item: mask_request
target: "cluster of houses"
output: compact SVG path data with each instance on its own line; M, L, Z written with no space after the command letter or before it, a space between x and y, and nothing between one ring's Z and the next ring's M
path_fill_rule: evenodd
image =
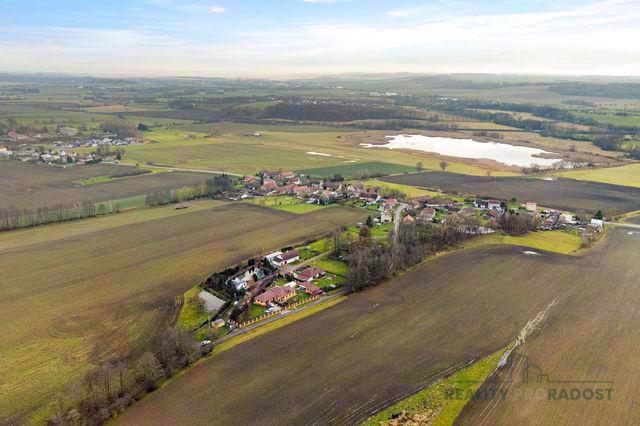
M275 274L282 275L293 278L288 282L282 285L272 285L263 290L253 298L253 303L263 306L268 307L272 310L280 310L291 299L295 297L298 291L313 296L317 296L323 294L323 290L312 282L327 275L325 271L315 266L302 266L296 269L292 269L290 265L300 262L300 256L297 250L289 250L284 252L279 251L269 254L265 258L275 269Z
M243 180L244 188L241 192L240 198L247 198L259 196L291 195L303 199L310 204L330 204L341 198L342 183L330 182L320 179L312 179L306 178L291 171L264 171L257 176L251 175L245 176Z
M5 157L9 159L25 162L43 163L50 165L59 165L82 164L95 162L105 159L93 153L89 153L81 154L63 149L64 148L43 149L30 145L21 144L16 150L11 151L6 149L4 150L0 149L0 157Z

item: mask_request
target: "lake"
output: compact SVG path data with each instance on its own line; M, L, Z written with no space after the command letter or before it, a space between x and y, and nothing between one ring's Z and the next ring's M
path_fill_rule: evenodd
M406 149L418 151L430 152L453 157L494 160L507 165L522 167L531 167L535 165L542 167L550 167L559 164L562 159L550 159L536 157L539 155L552 153L540 149L493 142L479 142L472 139L460 139L444 137L432 137L420 135L399 135L395 136L387 136L388 142L380 145L374 144L360 144L366 148Z

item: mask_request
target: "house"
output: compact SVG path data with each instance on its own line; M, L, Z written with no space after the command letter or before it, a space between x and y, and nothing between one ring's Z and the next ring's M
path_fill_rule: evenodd
M243 182L247 185L253 185L257 183L258 179L256 176L248 175L244 177Z
M0 148L0 157L8 157L12 155L13 154L12 151L7 150L7 148L1 147Z
M364 192L359 193L359 198L364 201L370 204L376 203L379 198L379 195L374 193Z
M390 207L386 205L385 204L382 208L381 215L380 219L381 223L391 223L393 220L393 209Z
M322 294L323 290L318 287L314 284L308 282L304 282L299 285L299 286L302 291L312 296L316 296Z
M293 189L294 194L298 197L304 197L309 195L312 191L308 186L294 186Z
M454 200L447 198L437 198L425 197L421 199L425 206L428 207L444 207L451 206L456 203L455 202Z
M364 187L362 183L356 182L357 183L350 184L347 188L347 192L354 193L358 193L363 190Z
M402 223L406 225L411 225L415 223L416 222L415 217L414 219L411 215L407 215L403 218Z
M432 222L435 217L436 211L434 208L425 208L420 212L419 219L422 223L425 223Z
M255 303L259 305L266 306L271 303L284 302L295 296L296 293L295 290L288 286L276 286L270 288L263 293L257 296L254 300Z
M562 214L561 217L561 221L566 224L570 224L572 225L577 223L575 219L573 214Z
M276 188L276 192L281 195L288 194L292 193L295 187L295 185L289 184L291 185L286 185L280 186Z
M525 205L527 211L533 212L537 211L537 202L527 201Z
M299 272L295 273L295 278L301 281L306 282L310 282L318 278L325 276L326 272L323 270L314 266L311 266L306 268Z
M593 218L595 219L591 219L590 225L597 228L603 228L604 224L604 220L600 219L597 219Z
M488 206L487 204L488 209L493 210L498 210L502 209L503 205L503 202L499 200L492 199L487 201Z
M271 192L277 189L278 188L278 184L273 180L269 179L265 179L260 189L261 191L266 193Z
M272 259L272 263L279 266L284 266L295 262L301 259L300 258L299 253L295 250L291 250L284 253L279 254Z
M459 211L459 214L463 216L471 216L475 215L476 209L472 207L465 207Z
M385 201L384 205L387 206L394 208L395 208L398 203L398 201L394 198L390 198Z
M256 283L264 278L265 276L264 272L258 268L250 268L243 273L235 277L228 282L235 287L238 291L242 289L246 289L255 286Z

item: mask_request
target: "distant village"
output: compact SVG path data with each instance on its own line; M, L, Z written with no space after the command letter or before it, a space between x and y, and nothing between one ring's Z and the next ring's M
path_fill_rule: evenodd
M63 140L45 142L40 134L29 136L19 134L13 130L9 131L6 135L0 137L0 158L64 167L76 164L89 164L104 161L112 161L116 160L118 149L123 147L142 144L142 139L133 137L119 138L113 133L102 133L89 138L78 138L79 129L68 127L62 127L57 131ZM95 148L95 152L76 153L74 149ZM3 143L8 147L3 147ZM114 150L110 150L113 146Z

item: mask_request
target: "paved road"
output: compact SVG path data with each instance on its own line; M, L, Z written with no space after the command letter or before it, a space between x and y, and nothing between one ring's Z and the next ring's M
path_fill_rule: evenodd
M200 173L211 174L217 174L215 175L225 174L233 176L241 177L245 175L240 174L232 173L225 171L208 170L198 169L182 168L166 166L138 164L138 165L127 163L118 163L118 165L125 166L147 168L160 169L173 171L188 172ZM117 164L112 162L103 162L106 164Z
M394 236L394 242L397 242L398 235L400 224L402 220L402 215L403 211L409 207L408 205L403 203L399 203L395 213Z
M610 225L612 226L625 228L636 229L640 230L640 224L623 223L615 222L605 222L605 225Z

